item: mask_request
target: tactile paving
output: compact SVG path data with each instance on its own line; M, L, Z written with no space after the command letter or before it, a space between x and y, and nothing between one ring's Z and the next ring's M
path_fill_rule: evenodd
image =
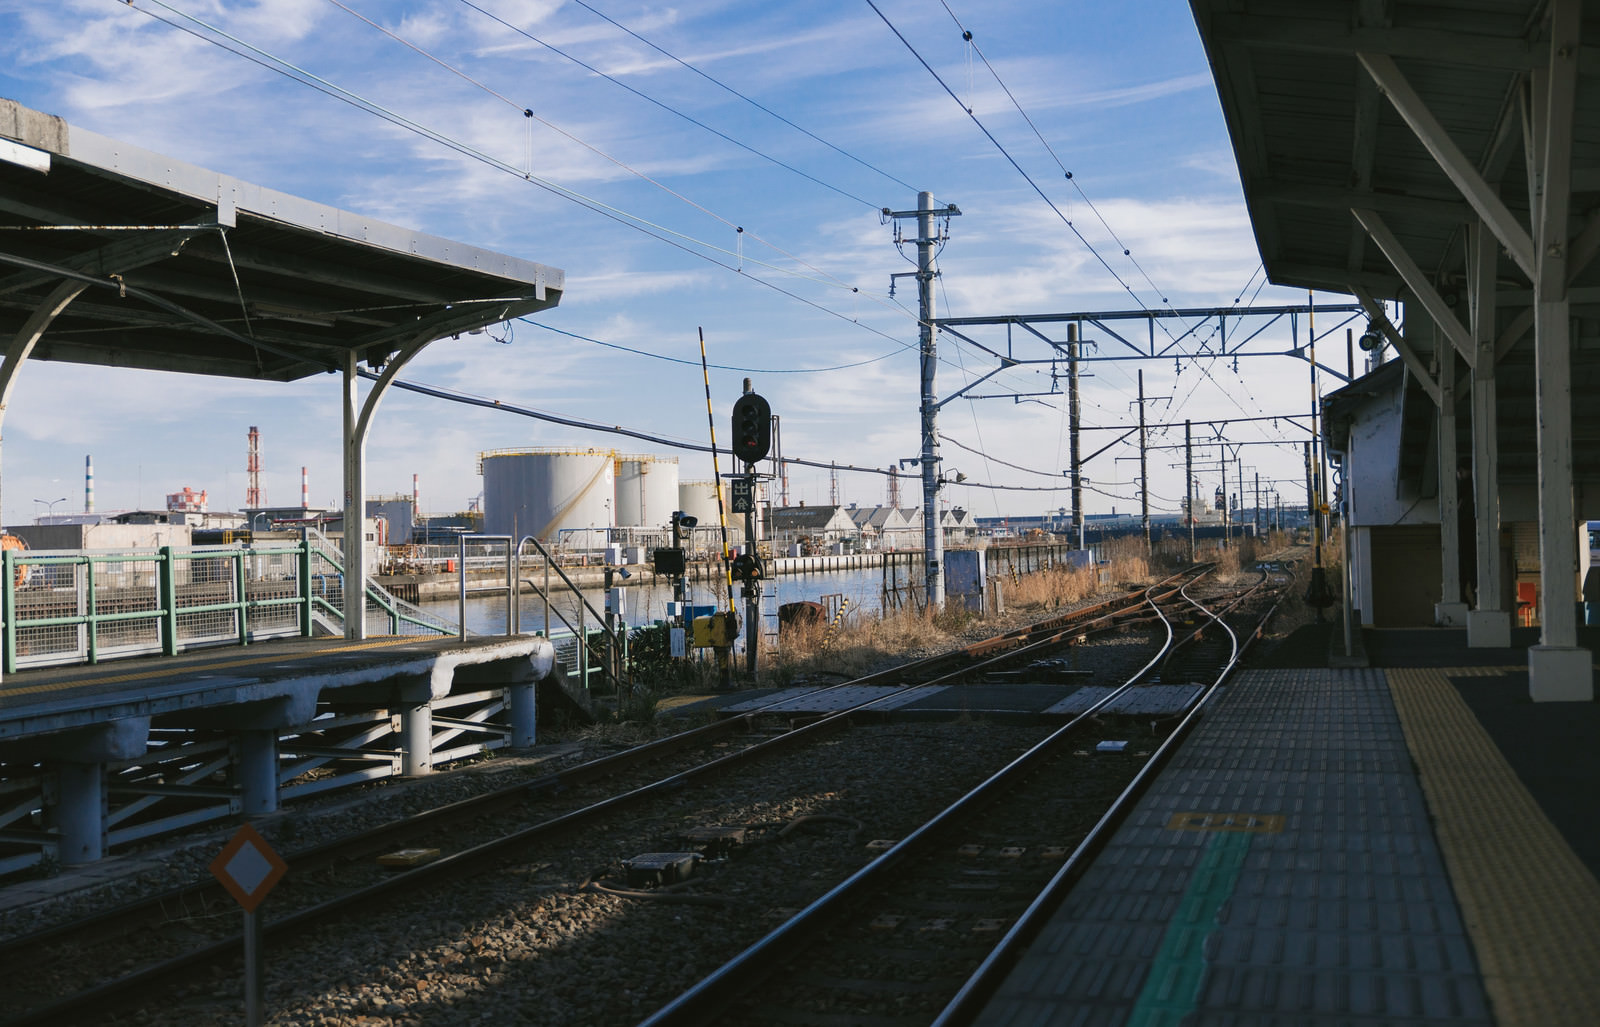
M1600 885L1538 806L1449 679L1503 674L1500 668L1389 670L1387 675L1461 904L1499 1027L1591 1027L1600 1021Z
M1022 957L977 1022L991 1027L1052 1024L1222 1025L1492 1023L1478 971L1382 671L1302 669L1246 671L1222 694Z

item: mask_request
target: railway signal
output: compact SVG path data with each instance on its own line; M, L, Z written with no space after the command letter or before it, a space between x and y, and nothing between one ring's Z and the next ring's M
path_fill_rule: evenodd
M732 410L732 432L731 450L734 456L748 464L754 464L766 457L771 447L771 408L767 400L753 392L747 392L739 398Z

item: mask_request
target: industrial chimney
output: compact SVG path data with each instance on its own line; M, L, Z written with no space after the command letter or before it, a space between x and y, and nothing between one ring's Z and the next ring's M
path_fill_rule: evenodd
M246 509L259 509L265 504L261 483L260 433L257 426L250 426L248 434L247 473L247 491L245 505Z
M94 513L94 483L92 455L86 455L85 488L85 500L84 513Z

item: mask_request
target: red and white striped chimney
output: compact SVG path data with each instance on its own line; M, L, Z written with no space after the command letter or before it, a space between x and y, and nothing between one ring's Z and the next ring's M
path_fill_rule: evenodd
M306 466L302 466L301 473L301 504L302 510L309 510L309 496L308 471Z
M413 473L413 518L420 518L420 504L419 481L419 474Z

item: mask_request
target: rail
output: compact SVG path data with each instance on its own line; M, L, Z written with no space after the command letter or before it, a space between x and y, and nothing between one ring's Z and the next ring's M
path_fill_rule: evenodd
M1203 715L1205 708L1234 672L1245 652L1261 635L1282 600L1281 594L1256 621L1249 635L1243 640L1222 617L1242 603L1242 596L1219 613L1200 605L1202 612L1230 638L1231 653L1229 659L1108 810L1082 840L1051 879L1013 923L983 961L934 1020L931 1027L956 1027L973 1022L1027 946L1032 944L1068 892L1106 845L1157 775L1163 770ZM1262 582L1245 594L1252 595L1268 582L1264 573Z

